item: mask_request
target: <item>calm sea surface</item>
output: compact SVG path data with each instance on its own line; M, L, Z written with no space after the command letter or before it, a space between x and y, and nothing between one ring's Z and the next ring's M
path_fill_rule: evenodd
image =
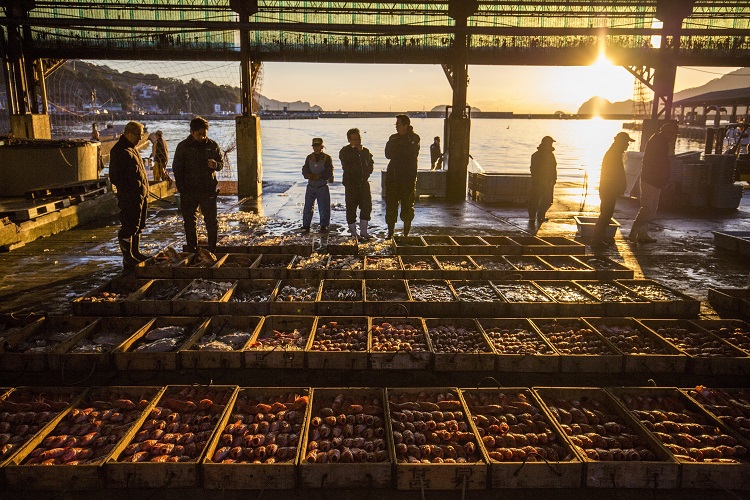
M471 124L471 144L470 153L486 172L527 173L529 169L529 160L543 136L550 135L558 142L554 143L560 181L582 182L584 171L588 171L590 184L597 185L602 157L611 144L615 134L622 130L623 121L594 119L588 120L474 119ZM395 118L377 118L355 119L324 118L313 120L262 120L262 146L263 180L270 182L295 182L302 179L301 170L305 158L312 150L310 145L313 137L321 137L325 140L326 150L334 159L335 170L340 169L337 151L346 144L346 131L354 126L361 130L364 145L374 154L376 171L388 165L383 150L388 138L395 130ZM419 162L419 169L430 169L429 147L435 136L443 136L443 120L438 118L412 118L412 125L422 141ZM144 121L149 132L162 131L172 155L178 143L188 135L189 121ZM235 124L233 120L214 120L210 120L209 137L217 141L223 149L231 148L235 142ZM679 138L676 147L677 152L702 150L702 144L698 141ZM223 178L236 178L236 155L233 150L229 155L231 166L224 174ZM630 135L638 141L632 144L629 150L638 151L640 143L640 132L634 131ZM85 135L90 128L80 131ZM119 126L125 123L115 122Z

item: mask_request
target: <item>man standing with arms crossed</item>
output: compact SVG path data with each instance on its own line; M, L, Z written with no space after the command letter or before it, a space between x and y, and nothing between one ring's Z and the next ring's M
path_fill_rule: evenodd
M374 165L373 157L369 150L363 146L359 129L354 128L347 131L347 137L349 144L340 150L339 155L343 171L343 178L342 182L345 188L345 196L346 216L349 229L352 236L361 240L369 240L368 228L372 207L372 202L369 178L373 171ZM360 210L360 232L358 238L356 224L356 211L358 206Z
M399 114L396 118L396 134L391 135L385 147L385 156L390 160L386 173L386 212L385 217L388 228L388 238L392 239L400 203L401 207L400 213L401 219L404 223L403 236L408 236L414 216L414 205L416 194L417 162L420 148L420 137L415 133L407 115Z

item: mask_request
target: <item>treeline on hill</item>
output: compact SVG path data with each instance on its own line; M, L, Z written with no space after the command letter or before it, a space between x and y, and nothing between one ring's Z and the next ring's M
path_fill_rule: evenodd
M227 85L218 85L208 80L201 82L194 78L186 83L176 78L163 78L155 74L143 74L126 71L122 73L111 68L78 61L69 61L47 79L48 100L59 107L79 111L91 104L95 92L95 103L106 107L111 103L119 103L125 112L159 109L162 113L175 114L182 112L197 114L213 114L215 104L220 104L222 110L233 110L236 103L240 102L240 88ZM158 87L158 92L149 93L151 97L147 98L135 92L134 88L138 83Z

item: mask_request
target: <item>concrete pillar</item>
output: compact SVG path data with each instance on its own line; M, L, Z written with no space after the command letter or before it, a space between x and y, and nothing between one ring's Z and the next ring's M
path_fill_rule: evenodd
M446 198L450 201L462 201L466 199L467 189L467 177L470 142L470 114L466 109L467 105L468 69L466 58L467 34L456 32L454 43L454 56L452 88L453 92L452 109L448 121L449 132L447 148L449 152L446 182ZM467 23L465 16L457 16L455 20L457 28L465 28Z
M260 116L236 116L236 123L238 193L238 197L260 197L262 193L262 153Z
M51 139L51 134L50 117L46 114L30 114L14 114L10 115L10 131L13 136L17 138L30 139Z

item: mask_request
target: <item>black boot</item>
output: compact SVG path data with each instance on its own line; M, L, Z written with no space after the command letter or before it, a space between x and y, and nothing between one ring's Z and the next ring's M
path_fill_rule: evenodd
M405 221L404 224L403 235L407 237L411 228L411 221Z
M140 252L139 248L140 242L140 234L136 234L132 237L131 252L135 259L140 262L145 261L151 257Z
M140 261L135 258L132 253L132 238L122 239L122 238L118 240L120 249L123 256L123 269L131 269L137 265Z
M394 234L395 224L388 224L388 228L387 239L391 239L392 238Z

